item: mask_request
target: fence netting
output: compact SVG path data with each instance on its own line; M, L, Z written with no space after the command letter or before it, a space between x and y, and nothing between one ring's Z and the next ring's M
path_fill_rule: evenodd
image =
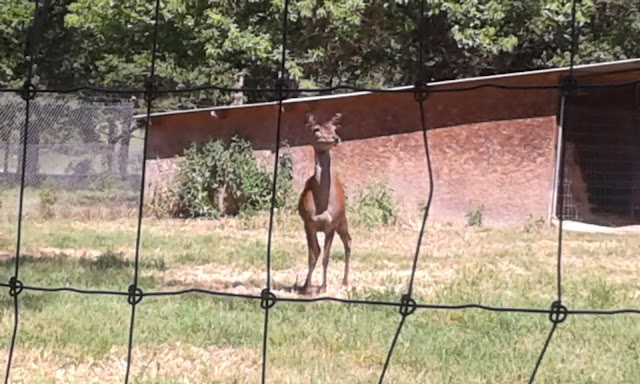
M129 144L132 134L133 105L127 100L115 100L110 103L104 102L78 101L67 97L59 98L44 95L34 100L31 106L30 129L28 133L25 166L27 185L42 183L42 175L73 175L78 177L77 183L70 184L79 186L87 184L86 178L107 173L126 180L130 174L139 173L140 159L132 158L129 152ZM0 99L0 118L2 122L3 144L2 152L3 160L3 177L19 182L21 171L22 134L25 121L23 101L17 96L12 94L4 94Z
M556 267L555 296L547 308L505 307L477 304L442 304L417 302L414 293L414 279L419 267L419 255L433 199L439 193L433 177L428 127L429 112L425 107L425 102L433 92L452 92L483 87L494 87L523 90L554 89L564 95L572 94L582 87L602 87L612 84L580 85L573 73L575 57L578 52L579 32L576 25L576 0L572 4L572 18L565 23L571 39L569 75L558 84L532 85L512 85L453 86L446 89L430 88L426 40L428 36L423 20L428 12L427 1L420 1L420 19L415 21L420 38L416 43L415 85L401 89L371 89L364 87L342 85L294 91L331 93L342 90L381 92L399 92L412 94L419 119L415 123L421 129L428 180L415 180L429 185L412 259L411 275L405 283L404 293L394 301L362 300L333 297L277 297L272 286L272 241L280 145L275 146L265 265L264 287L260 294L241 294L195 288L157 292L142 290L140 256L146 167L145 163L150 117L156 101L161 95L199 92L209 90L224 92L265 92L278 101L274 142L281 143L283 103L293 92L287 78L287 41L294 32L288 27L290 0L285 0L281 17L282 33L279 61L279 73L271 89L232 88L213 85L167 89L158 84L155 65L159 50L158 27L162 5L160 0L155 0L154 13L149 16L153 23L153 44L150 48L151 66L143 84L132 84L130 89L110 89L87 85L68 88L38 89L33 83L33 61L52 1L36 0L34 4L34 17L28 36L24 58L26 71L22 87L1 89L0 110L2 185L17 187L17 197L15 266L9 281L2 283L12 297L14 323L4 382L9 383L16 340L20 327L21 292L29 291L43 293L65 292L87 295L108 295L127 302L130 306L127 367L124 382L129 383L131 366L136 363L132 356L139 307L152 298L197 293L231 298L253 300L264 312L263 317L261 377L264 384L267 380L267 357L269 353L269 335L274 326L272 314L276 306L328 301L365 306L371 305L393 308L398 314L384 362L380 368L379 383L384 382L399 339L415 311L438 310L451 311L472 309L503 313L521 313L548 317L549 330L536 361L532 361L529 382L533 383L554 336L569 316L586 315L609 315L640 312L635 309L586 310L569 308L565 302L563 292L563 219L571 217L570 201L565 198L559 200L559 219L557 245L555 256ZM99 290L83 289L67 286L47 286L24 278L21 272L24 232L29 230L25 217L31 214L47 215L47 204L37 213L23 203L33 185L45 185L59 193L69 190L86 189L97 191L95 198L114 203L106 210L129 209L135 230L135 250L130 267L133 275L126 290ZM105 93L123 96L106 99L77 101L62 96L76 92ZM146 118L133 123L134 102L123 95L140 94L138 101L146 108ZM566 147L561 145L559 180L565 180L564 152ZM68 209L77 209L79 202L71 202ZM578 111L565 111L563 125L570 114ZM615 199L610 195L604 194L599 199ZM594 127L590 135L598 135L598 128ZM561 144L566 142L564 130Z

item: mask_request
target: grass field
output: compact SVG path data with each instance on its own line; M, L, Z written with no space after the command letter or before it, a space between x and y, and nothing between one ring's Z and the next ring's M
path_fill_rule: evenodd
M260 381L264 313L256 301L191 294L178 297L147 297L137 306L131 383L256 383ZM429 225L423 241L414 288L418 302L548 308L556 294L556 232L554 228L474 228L442 223ZM471 309L451 311L419 310L407 320L385 379L387 383L526 383L551 327L547 315L499 313ZM125 298L25 291L20 294L20 325L11 383L90 383L123 382L131 308ZM118 201L98 197L61 196L53 219L40 218L36 191L28 191L26 198L20 278L27 285L125 290L132 281L135 238L135 199L131 197ZM272 383L376 383L400 317L396 308L330 303L299 304L278 302L270 312L267 380ZM243 220L193 221L144 219L139 281L144 291L167 291L190 287L258 294L264 283L268 216L262 215ZM559 326L537 375L537 383L635 383L640 375L640 317L629 315L592 317L575 315ZM565 234L563 266L564 302L569 308L582 309L638 307L637 258L640 236ZM407 287L418 230L410 225L371 228L352 228L353 244L351 290L340 288L344 255L340 241L334 242L327 295L375 300L398 300ZM280 289L303 279L306 269L306 246L298 217L278 212L272 253L274 286ZM4 192L0 228L0 269L4 282L13 274L15 242L15 192ZM6 290L1 291L0 361L6 362L13 322L13 303ZM319 263L314 282L319 284L321 267ZM101 200L102 208L95 208L95 200ZM278 296L290 294L277 289Z

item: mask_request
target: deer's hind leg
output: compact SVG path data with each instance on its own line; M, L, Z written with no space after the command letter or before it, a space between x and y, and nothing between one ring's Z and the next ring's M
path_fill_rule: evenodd
M341 222L337 229L338 235L339 235L344 246L344 254L345 252L344 261L345 267L344 271L344 275L342 284L345 286L349 286L349 267L351 252L351 247L352 239L349 233L348 224L346 216Z

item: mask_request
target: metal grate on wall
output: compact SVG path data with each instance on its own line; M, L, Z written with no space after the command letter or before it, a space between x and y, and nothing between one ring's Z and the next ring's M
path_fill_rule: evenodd
M562 192L560 197L563 201L561 214L562 220L573 220L577 221L582 220L578 210L571 192L571 180L565 177L563 180L563 185Z

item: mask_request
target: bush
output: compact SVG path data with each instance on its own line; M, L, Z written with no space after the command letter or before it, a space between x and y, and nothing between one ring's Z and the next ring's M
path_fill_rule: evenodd
M154 186L150 201L145 201L144 207L145 211L145 215L150 215L160 219L170 217L177 213L176 205L177 205L176 197L171 188L164 185L160 186Z
M397 209L396 205L392 197L391 191L384 182L374 182L364 188L356 195L353 207L354 214L353 221L355 225L363 225L369 228L379 224L386 225L395 222Z
M201 146L193 144L184 152L184 157L181 161L177 187L175 193L178 202L175 215L190 217L216 217L222 214L227 215L248 214L269 209L271 200L272 178L272 170L258 165L253 154L250 142L235 136L226 144L220 140L212 140ZM284 207L291 203L293 168L287 145L280 158L276 196L276 207Z
M131 188L126 183L113 173L107 172L104 172L97 174L95 178L91 184L92 189L103 191L112 191L117 194L124 189L125 190Z
M465 216L467 219L467 225L470 227L478 227L482 226L483 222L483 216L485 207L482 203L475 208L471 209Z
M57 201L57 196L54 190L49 188L45 188L40 191L39 195L40 205L39 203L40 213L43 218L51 218L54 216L54 212L53 208Z
M535 217L534 215L530 214L529 214L527 218L526 222L522 230L526 233L536 233L541 231L544 227L546 223L546 220L541 216Z
M291 209L296 206L298 197L293 187L293 160L290 152L290 148L285 140L282 146L284 150L279 159L278 168L278 178L276 188L276 200L277 204L276 207L287 209Z

